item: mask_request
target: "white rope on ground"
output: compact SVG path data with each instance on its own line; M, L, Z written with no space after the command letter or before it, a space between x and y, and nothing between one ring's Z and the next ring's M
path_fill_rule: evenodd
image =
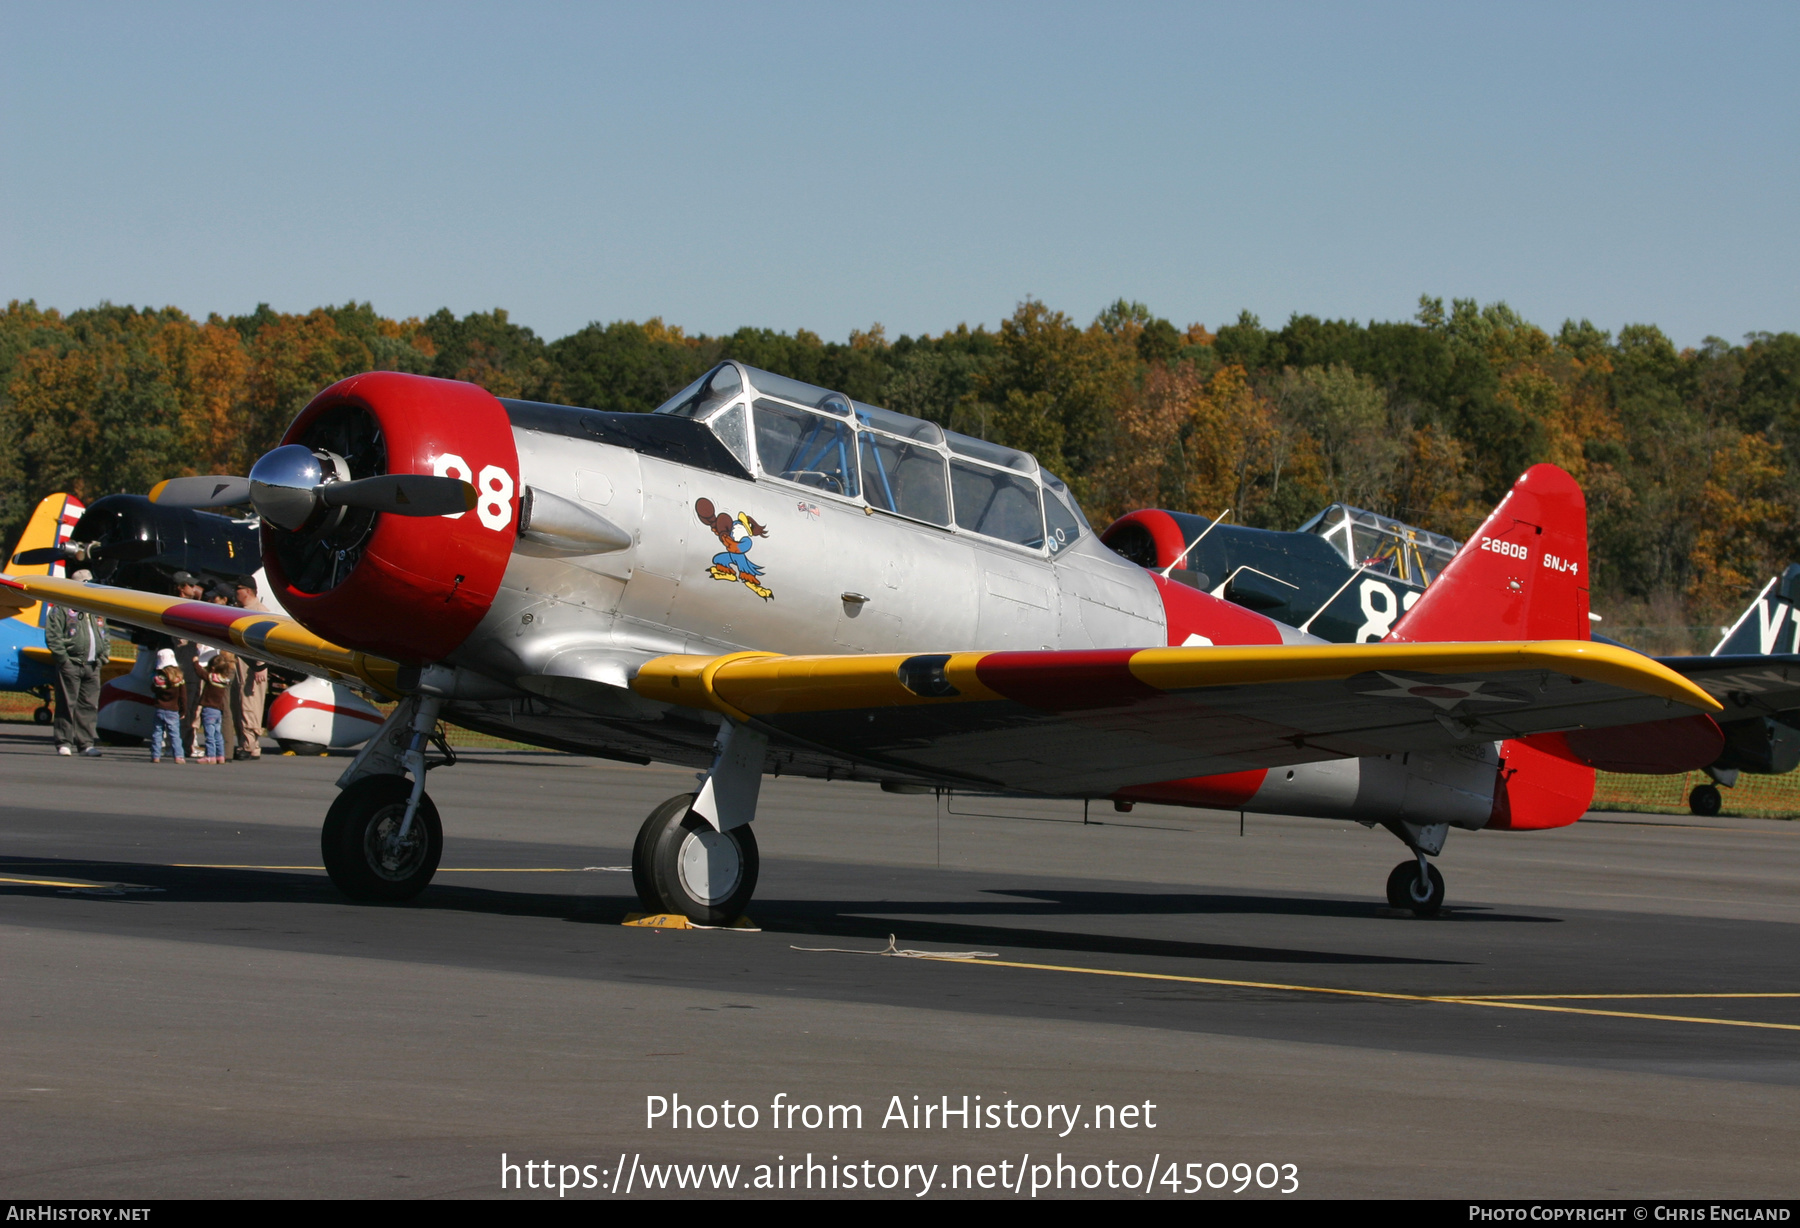
M970 960L980 958L998 958L998 953L981 951L929 951L897 948L895 935L891 934L886 949L876 950L837 948L817 948L790 946L793 950L811 953L841 953L909 958L919 958L953 960Z

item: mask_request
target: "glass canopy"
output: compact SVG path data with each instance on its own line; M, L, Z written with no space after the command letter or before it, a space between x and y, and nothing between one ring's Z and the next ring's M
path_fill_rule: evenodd
M1340 503L1328 506L1297 530L1323 536L1351 566L1386 575L1423 587L1435 580L1461 547L1453 539L1411 526L1392 518Z
M941 528L966 531L1053 555L1091 529L1065 484L1043 471L1031 454L946 430L930 421L856 401L832 390L728 361L706 373L654 412L703 420L746 465L762 475Z

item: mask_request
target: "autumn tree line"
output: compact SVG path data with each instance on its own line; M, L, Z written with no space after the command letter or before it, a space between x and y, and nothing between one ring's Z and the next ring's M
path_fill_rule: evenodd
M662 321L597 323L548 343L502 311L391 320L363 304L196 320L180 310L102 306L65 313L14 300L0 314L0 534L12 542L36 499L63 488L89 499L182 474L245 471L319 388L358 371L387 368L475 382L498 394L630 412L647 412L718 360L730 357L1032 451L1074 486L1097 524L1134 507L1159 506L1291 529L1329 502L1344 501L1464 538L1527 465L1548 459L1573 472L1588 492L1596 606L1624 624L1715 624L1800 551L1800 335L1762 333L1680 350L1654 325L1626 325L1615 336L1583 320L1547 332L1500 303L1422 298L1412 321L1359 323L1297 315L1272 329L1247 312L1223 326L1178 328L1137 302L1117 301L1087 325L1032 299L999 324L889 339L879 324L839 342L748 327L724 336L691 335Z

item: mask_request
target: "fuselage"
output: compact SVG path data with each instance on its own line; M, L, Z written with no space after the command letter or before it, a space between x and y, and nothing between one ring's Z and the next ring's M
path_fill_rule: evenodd
M986 455L958 455L953 441L928 449L930 464L950 466L952 498L982 496L984 480L1016 504L1018 515L972 530L942 501L901 497L892 471L875 490L866 460L859 479L841 460L860 445L848 437L832 458L774 441L816 468L782 474L768 461L769 430L721 433L742 448L707 456L655 440L609 438L616 415L504 401L512 420L520 485L575 501L620 530L629 546L590 555L520 543L486 617L448 661L494 683L494 691L451 701L453 719L526 741L625 758L708 765L715 731L710 717L641 700L625 686L635 665L660 654L905 652L1043 650L1320 642L1285 625L1137 566L1101 544L1062 485L1023 454L987 446ZM1454 755L1388 760L1336 760L1144 786L1114 798L1348 819L1484 826L1493 811L1498 754L1482 743ZM777 771L837 778L885 779L863 766L800 753L774 765ZM754 392L729 406L755 420ZM817 414L826 430L850 436L848 424ZM781 412L797 416L805 406L781 403Z

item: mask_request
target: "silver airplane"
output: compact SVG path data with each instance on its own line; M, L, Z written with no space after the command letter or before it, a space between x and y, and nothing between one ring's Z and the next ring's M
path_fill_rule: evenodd
M1554 466L1534 467L1380 644L1330 644L1128 561L1101 544L1066 485L1030 455L740 363L723 362L650 415L498 399L477 386L389 372L356 375L320 392L248 475L172 479L151 493L160 504L255 507L267 576L289 618L44 577L0 577L7 600L52 600L366 687L399 703L342 776L320 840L332 882L356 900L407 900L430 883L442 850L442 828L425 784L440 720L532 744L620 760L690 765L704 773L698 790L668 799L645 820L633 853L634 883L645 908L716 926L742 916L760 865L752 825L765 774L862 781L887 789L1177 804L1381 823L1408 846L1387 884L1390 904L1430 915L1445 898L1436 856L1450 828L1522 830L1573 823L1592 796L1593 766L1649 741L1665 759L1717 754L1716 700L1653 660L1588 639L1585 509L1578 486Z

